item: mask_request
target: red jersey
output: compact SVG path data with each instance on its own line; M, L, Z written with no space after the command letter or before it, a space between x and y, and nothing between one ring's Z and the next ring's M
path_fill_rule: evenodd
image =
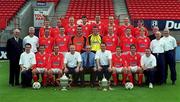
M133 33L134 37L137 38L140 36L140 29L141 28L138 27L134 28ZM149 35L148 32L147 28L144 27L145 31L145 36L148 36Z
M113 23L114 34L118 36L119 34L118 33L118 29L119 29L118 25L114 24ZM105 29L104 32L105 30L104 35L106 35L108 34L108 31L109 23L106 27L105 25Z
M39 51L37 54L36 52L36 63L35 68L48 68L47 63L48 65L49 58L49 54L45 53L41 54Z
M55 45L59 46L59 51L62 52L67 52L68 51L68 47L70 43L70 41L69 36L65 35L63 36L57 36L55 40Z
M96 26L98 28L100 36L101 35L103 37L104 36L104 30L105 28L104 28L104 24L102 22L99 22L99 24L97 24L96 22L94 22L91 24L91 32L94 26ZM92 32L91 33L92 33Z
M74 44L76 49L76 51L80 52L83 51L84 47L85 49L86 43L86 37L82 36L81 37L73 36L71 39L72 44Z
M83 37L84 35L87 39L88 37L89 36L91 32L91 28L89 24L85 24L87 25L81 25L82 27Z
M135 44L136 46L136 38L135 38L132 36L128 37L127 36L123 37L120 41L121 41L120 44L121 48L123 52L130 51L130 46L131 44Z
M116 51L116 47L119 45L119 41L117 36L115 35L109 36L111 35L108 35L104 36L102 40L103 40L104 43L106 43L106 49L112 51L110 52L115 52Z
M51 34L50 32L51 37L56 38L60 33L59 28L57 27L54 28L53 27L51 32Z
M72 26L71 27L68 23L65 27L65 34L70 37L71 37L76 35L76 31L77 27L75 24Z
M40 28L39 31L39 38L43 37L45 34L44 35L45 31L45 27L44 26ZM47 28L49 29L49 33L51 37L53 37L52 30L53 30L52 27Z
M132 55L131 53L128 53L126 56L127 65L130 66L140 66L141 55L137 53L134 54L136 55Z
M124 55L121 54L119 57L117 54L113 54L112 57L112 66L118 68L122 67L126 67L127 65L127 63Z
M39 40L39 45L45 45L45 52L47 53L51 53L52 51L52 50L54 43L54 39L52 37L44 38L46 37L41 37Z
M147 37L138 37L137 40L137 52L145 52L145 49L148 48L149 48L150 44L150 39Z
M127 28L130 28L131 30L132 35L133 35L133 31L134 27L131 25L125 26L127 25L121 25L119 28L119 37L122 38L125 36L125 32Z
M51 65L48 67L53 68L58 68L62 70L63 68L64 61L64 57L63 54L59 53L57 54L59 55L55 55L53 52L50 57L49 64Z

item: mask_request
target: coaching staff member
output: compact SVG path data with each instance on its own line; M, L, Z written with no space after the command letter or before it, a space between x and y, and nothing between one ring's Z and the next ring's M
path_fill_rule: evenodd
M15 29L13 32L13 37L9 39L8 39L6 48L7 50L7 56L10 62L9 78L9 84L12 86L14 86L14 84L17 85L19 85L19 79L20 69L19 62L20 56L23 51L23 46L22 39L20 37L20 31L19 29Z

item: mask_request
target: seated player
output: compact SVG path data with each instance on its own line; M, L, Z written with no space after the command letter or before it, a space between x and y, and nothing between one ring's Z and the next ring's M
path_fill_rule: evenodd
M138 74L138 85L142 85L143 75L143 71L140 64L141 55L137 53L136 52L136 47L133 43L130 47L130 52L126 55L126 59L128 68L128 71L135 74ZM135 83L133 81L130 82ZM130 80L132 80L131 78Z
M36 64L33 69L32 71L34 83L35 82L39 81L38 80L38 76L36 75L41 74L42 76L42 85L45 86L46 86L47 72L47 67L49 66L47 66L49 58L49 54L45 53L45 45L40 45L39 48L39 52L36 53Z
M49 68L48 72L49 80L52 85L56 85L59 86L60 85L59 80L59 79L62 75L63 71L63 66L64 58L63 54L59 53L59 47L58 46L54 46L53 49L54 50L50 57L49 64ZM54 79L53 74L54 76L55 74L55 82Z
M126 62L125 55L124 56L121 52L121 48L118 46L116 47L116 51L112 56L112 66L113 72L112 77L113 75L114 84L115 86L118 85L118 79L117 74L122 74L123 80L122 78L122 82L123 86L126 82L127 72L127 66Z

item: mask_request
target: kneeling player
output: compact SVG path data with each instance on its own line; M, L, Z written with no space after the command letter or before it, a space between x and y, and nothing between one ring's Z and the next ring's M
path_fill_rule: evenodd
M112 73L113 78L115 87L118 83L118 79L117 74L122 74L123 80L122 78L122 82L123 86L126 82L127 74L127 66L126 62L125 57L123 54L122 56L121 49L118 45L116 48L116 53L112 55L112 64L113 74Z
M127 54L126 57L128 67L128 71L132 73L138 74L138 85L141 85L142 84L143 76L143 70L140 66L140 61L141 57L140 54L136 53L136 47L133 43L130 47L130 53Z
M49 82L50 80L51 85L55 85L55 84L59 86L60 85L59 80L60 76L61 78L63 67L64 58L63 54L59 53L59 47L58 46L54 46L53 48L54 52L51 54L49 62L50 66L49 67L48 73L49 77ZM55 75L55 81L53 76L53 75Z
M45 45L40 45L39 48L39 52L36 53L36 65L35 65L33 70L32 71L34 83L35 82L39 81L38 80L38 76L36 75L41 74L42 76L42 85L45 86L46 86L47 72L47 64L49 57L50 56L46 53L45 52Z

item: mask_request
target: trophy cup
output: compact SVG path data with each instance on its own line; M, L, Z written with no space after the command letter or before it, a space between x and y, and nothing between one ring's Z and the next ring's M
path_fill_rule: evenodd
M64 72L64 74L60 79L61 90L63 91L67 91L67 87L69 86L69 79L65 74Z
M102 91L107 91L109 89L110 83L103 75L103 79L99 82L100 88L101 86Z

